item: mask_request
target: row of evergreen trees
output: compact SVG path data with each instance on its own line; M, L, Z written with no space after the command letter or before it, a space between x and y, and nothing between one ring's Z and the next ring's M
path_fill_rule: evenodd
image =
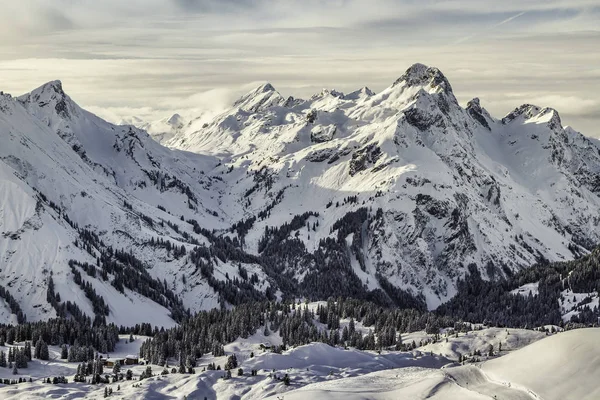
M425 329L429 332L436 333L440 327L455 325L453 319L422 311L414 310L386 308L366 301L340 298L328 301L326 305L319 307L316 314L305 305L282 302L264 302L243 304L230 309L203 311L176 327L158 332L141 346L140 356L154 364L163 365L169 358L176 358L183 367L195 367L195 360L204 354L223 355L223 344L229 343L240 337L244 338L255 333L257 329L264 328L266 336L272 331L278 331L283 340L283 346L294 346L317 342L322 342L334 345L349 345L361 349L402 348L399 332L407 332ZM354 327L357 321L370 328L370 333L364 337ZM340 330L340 321L343 317L350 319L349 325ZM320 329L315 320L327 325L327 329Z
M73 318L66 317L37 322L29 322L17 325L0 324L0 344L5 343L12 345L16 342L25 342L36 343L34 353L46 358L48 345L60 346L65 345L69 346L67 353L65 346L61 350L61 356L68 356L71 361L86 361L94 358L94 349L102 353L113 352L119 339L119 329L113 324L97 326L92 326L91 321L87 320L87 323L83 323Z

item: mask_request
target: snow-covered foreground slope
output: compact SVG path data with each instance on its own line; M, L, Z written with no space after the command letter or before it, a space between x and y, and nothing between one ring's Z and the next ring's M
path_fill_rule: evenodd
M491 399L520 400L597 399L599 394L596 381L600 352L596 343L600 337L600 329L581 329L548 336L527 330L509 330L515 344L509 350L484 362L459 365L425 347L407 353L384 351L380 354L349 349L336 348L317 343L301 346L277 355L261 348L259 344L270 345L280 344L276 334L266 337L259 333L246 339L241 339L226 346L227 355L236 353L244 375L238 377L236 369L231 379L223 380L224 371L201 371L209 362L224 366L226 357L203 356L198 362L195 374L171 373L159 376L164 367L152 365L152 371L156 376L141 381L137 379L146 366L124 366L122 373L131 368L135 380L121 382L105 385L114 389L111 398L132 399L208 399L354 399ZM41 377L65 375L70 381L78 366L59 359L59 349L51 348L51 361L32 360L28 369L15 376L8 369L0 368L0 378L32 377L34 382L0 387L0 397L4 399L79 398L99 399L104 397L104 385L73 383L54 385L42 383ZM448 342L442 340L436 349L450 355L457 344L464 344L465 348L476 349L489 338L500 336L504 329L490 328L472 332L458 338L450 336ZM109 360L136 353L144 338L138 336L133 343L123 343L127 336L123 336L115 352L109 355ZM290 385L286 386L281 379L286 373L290 378ZM413 333L412 337L426 337L425 333ZM249 373L254 369L258 370L256 377ZM176 365L176 360L169 360L170 365Z
M570 331L552 336L504 356L487 361L480 365L466 365L438 370L404 369L376 372L356 377L312 384L285 394L285 399L303 399L307 398L322 399L426 399L487 399L526 400L539 399L550 400L571 399L588 400L597 399L600 395L597 383L597 373L600 361L600 352L597 343L600 338L600 329L595 328Z
M492 379L503 384L510 382L513 386L525 388L532 391L542 399L549 400L569 399L588 400L600 398L600 387L597 383L600 366L600 329L596 328L569 331L553 336L533 344L504 357L486 362L481 369Z

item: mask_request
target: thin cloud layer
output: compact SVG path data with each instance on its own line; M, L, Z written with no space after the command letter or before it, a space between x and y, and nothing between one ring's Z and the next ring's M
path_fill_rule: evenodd
M122 1L24 0L18 2L0 1L3 12L0 16L0 89L18 94L28 91L48 80L61 79L66 89L79 103L112 120L129 117L129 111L147 119L160 119L172 113L221 108L244 90L249 83L269 81L283 94L306 97L327 86L348 92L365 85L379 91L392 83L411 63L420 62L437 66L448 75L461 102L477 95L494 115L501 116L524 101L558 108L565 122L591 136L599 136L600 109L596 94L600 92L600 55L597 49L600 38L600 5L597 0L504 1L324 0L137 0Z

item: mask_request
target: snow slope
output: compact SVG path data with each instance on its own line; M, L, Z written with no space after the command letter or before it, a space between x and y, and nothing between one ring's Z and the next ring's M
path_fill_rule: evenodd
M600 398L600 388L597 384L597 376L600 365L600 350L597 345L600 335L600 328L589 328L570 331L552 336L499 359L489 361L483 365L482 369L490 378L502 383L509 382L514 386L526 388L545 400L562 399L574 399L583 400Z
M316 398L321 399L396 399L400 398L413 399L429 398L438 399L487 399L492 398L512 400L597 399L600 395L596 382L600 354L596 345L600 335L600 330L596 328L577 330L561 333L536 342L504 356L487 361L481 365L467 365L442 369L418 369L404 368L372 373L350 378L312 384L285 394L286 399ZM269 398L275 399L281 396L275 395Z
M113 390L112 399L193 399L237 399L241 400L274 399L416 399L490 399L521 400L596 399L599 395L596 378L600 355L597 344L600 330L595 328L575 330L547 336L528 330L510 330L510 336L515 338L514 345L500 357L496 356L482 363L456 364L442 356L429 353L433 348L427 346L408 353L383 351L380 355L374 352L337 348L315 343L290 349L282 354L276 354L260 349L260 343L277 344L279 336L275 333L267 337L258 332L246 339L240 339L226 346L227 355L235 352L245 375L239 377L234 370L230 380L222 380L224 371L202 371L202 367L213 362L222 366L227 357L213 357L209 354L202 357L194 375L174 373L161 376L162 366L151 365L155 376L143 381L136 380L146 366L123 366L122 372L131 369L135 379L131 381L121 381L119 392L116 384L108 384ZM77 368L77 363L69 363L59 359L60 349L51 346L51 361L34 360L17 377L33 378L33 383L0 386L0 397L4 399L80 398L103 399L105 386L74 383L51 385L40 382L47 376L64 375L71 379ZM450 355L458 342L466 348L477 349L480 342L506 331L499 328L488 328L437 343L437 350ZM123 335L114 353L108 355L109 359L137 353L145 337L136 337L133 342L125 343L128 336ZM0 378L15 378L10 369L0 368ZM286 374L290 376L290 385L286 387L280 379ZM259 370L255 377L248 373L253 369ZM413 333L414 337L427 335L423 333ZM171 366L176 364L177 360L168 360Z

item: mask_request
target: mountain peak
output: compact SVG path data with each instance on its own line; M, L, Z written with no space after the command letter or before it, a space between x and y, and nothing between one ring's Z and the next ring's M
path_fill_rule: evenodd
M362 88L350 93L344 97L345 99L350 100L356 100L373 96L376 93L371 90L366 86Z
M65 93L62 84L61 80L54 80L46 83L33 90L29 94L33 96L43 97L44 95L52 97L64 97Z
M331 89L323 88L321 92L312 96L311 98L314 99L323 98L327 96L330 96L342 99L346 98L345 97L344 93L336 90L335 89Z
M557 132L563 130L561 117L556 109L549 107L545 107L539 112L538 116L541 120L543 118L544 120L553 131Z
M55 80L48 82L42 87L47 87L52 89L53 90L58 93L63 93L62 82L61 80Z
M183 119L180 114L176 113L169 118L168 117L167 124L168 124L172 126L177 126L183 123Z
M475 108L481 108L481 103L479 98L477 97L475 97L467 103L467 107L470 108L470 107Z
M259 93L271 92L275 92L276 90L272 84L267 82L266 83L259 85L254 91L254 92Z
M467 104L466 110L469 115L483 126L489 130L491 130L488 120L492 118L487 111L481 105L479 98L475 97L470 101Z
M369 96L371 96L375 95L375 92L370 89L369 87L365 86L360 91L360 92L365 94Z
M505 116L502 120L502 124L507 124L511 122L521 116L523 116L528 119L536 115L540 112L540 107L532 104L526 103L516 108Z
M264 83L240 98L234 104L234 106L245 110L251 112L263 111L271 106L285 104L285 100L270 83Z
M452 92L452 88L449 82L444 75L438 68L430 67L420 63L416 63L409 67L403 75L394 82L393 87L403 83L407 86L418 86L429 87L436 92Z
M69 118L72 111L76 108L70 99L63 90L62 82L59 80L53 80L42 85L31 92L18 97L18 100L23 104L37 105L40 109L44 109L51 105L59 116L65 118Z

